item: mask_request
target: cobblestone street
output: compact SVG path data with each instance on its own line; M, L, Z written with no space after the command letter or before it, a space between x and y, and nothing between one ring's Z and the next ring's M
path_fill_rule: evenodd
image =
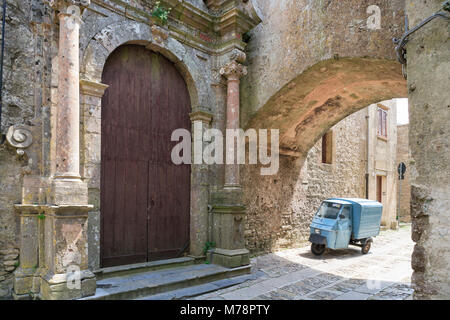
M196 300L212 299L229 300L246 300L253 299L272 300L276 299L289 300L372 300L397 300L412 299L413 290L410 284L412 271L411 266L411 256L413 248L410 225L402 225L398 231L389 230L381 232L379 236L374 239L370 252L366 255L361 254L360 247L351 247L345 250L332 251L328 250L323 256L315 257L311 252L309 246L296 249L290 249L252 258L252 280L221 290L195 297Z

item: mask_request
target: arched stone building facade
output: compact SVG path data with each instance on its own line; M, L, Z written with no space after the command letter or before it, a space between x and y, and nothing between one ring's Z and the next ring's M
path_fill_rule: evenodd
M151 15L154 1L62 0L24 2L15 0L7 30L19 40L7 46L6 55L12 63L6 65L8 85L5 89L6 111L1 125L9 140L0 149L0 179L5 187L0 202L2 210L1 222L6 226L0 233L4 268L0 277L6 296L13 294L15 298L28 298L31 294L45 299L78 298L93 294L96 288L95 271L101 267L102 191L102 99L109 86L101 81L106 62L114 51L128 45L138 46L161 56L171 64L184 81L189 95L191 130L194 135L208 128L221 129L243 127L280 129L281 174L291 177L300 171L307 152L326 131L340 120L370 104L393 98L406 97L407 91L401 65L396 62L391 38L403 34L405 4L403 0L377 2L382 14L380 28L368 26L370 1L312 1L171 0L161 1L163 6L172 8L167 25ZM243 166L241 180L238 165L209 165L193 163L190 167L189 247L179 251L203 260L205 243L215 242L215 247L208 252L209 261L231 268L249 264L249 252L245 247L245 217L248 210L257 215L267 208L254 201L255 195L264 195L273 178L260 177L257 166ZM67 266L75 265L81 269L81 289L66 290ZM417 273L418 291L427 286L429 277L424 264L412 263ZM275 204L290 194L278 192L289 188L289 180L282 180L270 196ZM422 262L426 259L428 240L415 237L423 242L412 258ZM413 187L419 214L428 199ZM424 80L411 68L414 85ZM420 213L415 227L429 224ZM416 21L420 9L408 7ZM429 184L436 177L425 174L425 183ZM418 150L413 156L418 161L425 156ZM421 134L413 132L411 142L415 142ZM437 9L437 1L425 9ZM81 20L72 15L81 12Z
M260 21L251 3L214 1L163 1L164 8L172 8L169 24L151 15L154 2L69 1L39 2L39 26L46 29L44 43L52 53L45 67L51 70L38 93L47 107L32 125L12 126L8 138L9 147L18 148L18 156L28 162L28 169L24 174L22 199L14 207L20 218L18 246L20 253L20 262L14 274L14 296L19 299L28 297L30 293L45 299L77 298L93 294L95 290L95 271L106 266L155 260L159 257L175 257L184 254L199 258L203 256L205 243L213 241L217 244L210 254L211 261L231 267L235 267L248 264L248 251L244 248L243 234L239 232L244 212L242 204L236 200L240 193L239 185L224 189L225 176L219 165L211 175L211 168L203 164L193 163L188 171L187 197L181 213L171 213L171 222L161 213L159 220L165 227L176 226L181 223L178 216L183 213L188 241L163 251L165 233L170 235L170 230L161 227L154 229L158 243L153 245L154 257L145 251L141 258L130 259L126 257L134 253L117 248L134 236L131 246L150 239L141 239L137 230L131 229L117 230L125 223L109 225L104 221L107 214L101 204L106 189L102 191L101 170L106 171L102 157L101 141L106 133L102 127L105 103L104 94L110 89L102 81L108 59L116 52L127 46L135 48L145 56L147 49L154 71L150 77L162 77L153 81L155 85L161 83L158 96L139 103L146 108L155 108L170 99L167 109L178 103L177 92L166 92L165 88L171 88L177 82L186 87L188 96L182 117L190 119L188 129L194 136L210 127L225 130L227 101L239 96L239 92L227 93L227 87L237 83L245 70L241 63L245 61L245 45L241 37ZM150 212L152 204L160 209L180 201L176 188L182 181L174 175L170 180L167 175L174 174L166 165L157 178L166 183L166 194L176 194L172 198L160 193L145 206L144 212ZM157 148L170 143L170 135L162 139L135 136L131 140L126 137L121 140L112 133L107 134L115 140L109 147L122 143L131 144L118 147L118 161L128 153L122 149L138 150L153 142ZM110 263L101 258L107 244L101 241L102 231L124 239L115 241L114 248L121 256L119 260ZM64 290L71 265L81 270L81 288L74 290ZM168 115L161 106L161 128L170 128L174 115ZM119 103L120 117L131 113L125 96ZM130 207L116 207L113 219L130 212ZM139 226L139 217L128 216L125 224ZM216 217L214 224L216 239L211 239L211 211ZM238 220L233 225L238 231L229 230L226 224L230 218ZM109 184L133 184L131 180L118 180ZM113 88L127 92L127 82ZM118 59L133 60L131 51ZM136 92L144 101L147 88ZM131 74L126 69L114 71L125 74L124 79ZM155 177L150 175L148 185L156 185ZM137 174L128 165L126 175ZM137 193L148 186L133 186ZM211 196L216 191L218 195L216 201L211 202ZM134 130L130 127L123 132L127 134ZM21 142L23 132L28 140ZM117 190L112 196L123 196ZM170 80L174 77L182 80Z

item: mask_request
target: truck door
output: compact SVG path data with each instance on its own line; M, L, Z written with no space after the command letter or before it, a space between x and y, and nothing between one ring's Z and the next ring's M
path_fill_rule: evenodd
M351 206L349 205L344 205L341 212L338 218L338 230L336 240L336 249L347 248L350 240L352 230L351 213Z

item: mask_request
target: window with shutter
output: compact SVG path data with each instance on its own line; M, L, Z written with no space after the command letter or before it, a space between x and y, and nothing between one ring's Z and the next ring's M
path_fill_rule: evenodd
M383 108L378 108L377 113L377 119L378 123L377 124L377 135L380 137L387 139L387 110L381 109Z
M333 135L332 131L328 131L322 138L322 163L327 164L332 164L332 146L333 142L332 141Z

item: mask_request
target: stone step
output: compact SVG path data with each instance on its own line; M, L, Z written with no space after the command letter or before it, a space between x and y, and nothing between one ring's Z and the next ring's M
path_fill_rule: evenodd
M96 295L84 298L81 300L112 300L135 299L189 287L201 285L206 283L250 273L251 265L230 269L212 264L194 264L194 265L157 270L107 278L97 281L97 286Z
M256 274L246 274L234 277L210 282L204 284L180 289L166 292L154 295L147 296L136 299L137 300L180 300L191 299L201 295L213 292L222 289L241 284L245 282L257 279L258 275Z
M126 265L122 266L109 267L96 270L93 272L96 276L97 280L102 280L108 278L123 276L139 273L164 269L193 265L197 261L191 257L180 257L182 258L169 259L142 263Z

